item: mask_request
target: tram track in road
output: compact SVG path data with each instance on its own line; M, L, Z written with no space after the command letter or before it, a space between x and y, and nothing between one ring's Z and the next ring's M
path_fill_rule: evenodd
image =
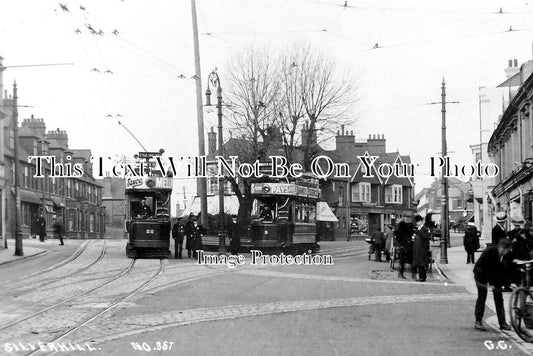
M98 285L88 290L58 302L52 305L19 319L13 321L7 324L0 326L0 331L8 328L42 314L61 305L78 299L118 279L132 270L135 264L136 260L132 259L131 263L127 268L117 275Z
M84 251L85 251L89 244L95 241L93 240L88 240L81 244L78 248L73 254L66 259L62 261L43 270L38 271L30 274L19 277L16 281L12 280L9 280L0 284L0 287L4 287L8 285L11 285L16 282L22 280L26 280L30 278L51 272L74 261L81 256Z
M83 272L87 270L102 260L105 256L107 252L106 242L104 239L103 244L101 251L99 255L95 260L88 264L66 275L44 279L41 283L36 285L32 283L31 288L33 289L37 289L55 282L59 280L62 280L75 275Z
M116 307L130 299L142 291L145 287L151 283L163 273L165 269L165 264L163 258L158 261L160 262L158 271L153 275L146 281L132 291L126 295L117 299L111 303L102 310L94 314L66 330L46 343L53 343L57 342L95 320ZM39 349L36 349L25 355L28 356L33 355L37 353L42 353L43 351ZM52 354L56 352L54 351L47 353ZM133 266L134 262L132 262L130 270Z

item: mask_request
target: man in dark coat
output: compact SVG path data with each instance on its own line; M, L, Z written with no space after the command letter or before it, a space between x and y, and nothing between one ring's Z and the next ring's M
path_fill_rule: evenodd
M182 257L183 241L185 233L185 229L183 225L182 225L180 221L179 221L174 224L172 231L172 237L175 241L175 259L181 259Z
M480 257L474 267L474 276L478 292L478 295L475 308L475 328L482 331L486 330L482 322L488 289L492 287L493 296L500 328L503 330L511 330L510 326L506 323L502 292L502 288L506 282L506 277L505 258L511 251L511 242L506 238L499 240L498 245L492 245L485 250Z
M195 218L193 221L192 242L193 253L192 257L197 259L197 252L198 250L202 250L202 237L205 233L205 229L199 224L197 219Z
M152 216L152 209L146 203L146 198L143 197L141 200L141 204L139 208L138 207L137 215L144 218L147 218Z
M386 239L384 234L378 226L377 231L376 231L372 234L371 239L374 245L375 257L375 261L380 262L382 261L381 256L384 247L385 241Z
M45 240L46 234L46 220L42 211L41 211L39 216L36 220L36 226L37 230L36 231L39 236L39 240L42 242L46 241Z
M419 276L420 277L416 280L420 282L425 282L427 277L426 274L426 270L428 266L428 255L430 248L430 240L431 234L427 226L424 225L424 218L418 214L415 218L417 228L415 232L413 244L413 258L412 262L413 274L417 271Z
M528 231L524 229L520 229L512 242L512 251L509 255L508 262L507 266L509 270L509 277L510 283L514 283L517 285L519 285L521 281L521 274L519 266L518 266L511 262L516 259L523 260L530 260L532 256L531 253L531 248L533 247L533 243L530 235Z
M492 245L496 246L501 239L507 237L506 234L505 223L507 219L507 214L504 212L499 212L496 214L496 218L497 224L493 227L492 232Z
M240 240L237 235L238 234L237 227L237 218L236 216L232 216L228 221L227 227L228 235L230 242L229 250L232 255L236 255L239 253L240 247Z
M463 244L467 255L467 264L471 263L475 263L475 253L479 248L479 241L480 233L476 227L473 223L468 223L466 228L465 233L463 240Z
M403 220L399 223L397 228L395 232L395 239L397 243L398 247L399 259L399 271L398 278L406 278L404 275L406 261L407 262L411 260L412 252L412 236L414 232L414 228L410 220L412 217L405 216Z
M191 258L193 254L194 245L193 240L193 233L195 229L195 226L193 220L195 217L193 213L191 213L188 220L185 225L184 232L186 236L186 246L188 258Z

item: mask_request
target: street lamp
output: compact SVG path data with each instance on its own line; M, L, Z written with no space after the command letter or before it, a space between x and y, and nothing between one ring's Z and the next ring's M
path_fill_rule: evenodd
M22 232L21 231L21 203L19 191L20 190L19 181L20 169L20 165L18 149L18 101L17 86L15 81L13 87L13 110L14 132L14 148L15 168L14 185L16 205L15 210L15 256L23 256Z
M223 135L222 128L223 130L222 121L222 89L220 83L220 79L217 73L216 68L209 74L208 79L207 88L205 93L206 97L206 110L212 110L210 84L217 89L217 100L218 130L218 152L219 156L223 157ZM226 254L225 238L226 234L224 227L225 216L224 207L224 179L222 175L218 178L219 192L219 217L218 222L219 254Z

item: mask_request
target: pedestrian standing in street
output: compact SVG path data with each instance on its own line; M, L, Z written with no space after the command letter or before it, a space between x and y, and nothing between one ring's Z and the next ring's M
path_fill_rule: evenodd
M198 219L195 217L193 220L194 228L193 226L192 238L193 258L197 259L197 252L198 250L202 250L202 238L205 233L205 229L198 223Z
M194 246L193 239L193 234L195 226L193 220L195 217L193 213L190 213L188 221L186 222L184 231L186 236L186 246L188 258L192 258Z
M421 282L425 282L427 277L426 272L428 265L428 260L430 248L430 240L431 234L428 227L424 225L424 219L421 215L416 215L415 218L416 225L417 227L414 234L413 249L413 258L412 262L413 274L418 272L418 277L417 281Z
M371 239L372 240L374 244L375 260L377 262L382 262L382 260L381 256L384 246L385 242L385 238L386 239L384 234L378 226L377 231L376 231L372 234Z
M394 236L393 229L392 225L387 225L385 235L386 239L384 251L387 263L391 260L391 253L393 246Z
M45 241L46 233L46 220L44 216L44 214L41 210L39 217L36 219L37 235L39 235L39 239L42 243L43 242Z
M474 276L478 292L478 295L475 307L475 328L482 331L486 330L482 322L488 290L492 289L500 329L505 330L511 330L511 327L506 323L504 306L502 293L502 289L507 281L505 264L506 256L511 253L512 243L506 238L502 238L497 245L493 245L487 248L481 255L474 267Z
M237 218L236 216L232 216L230 220L229 219L227 228L228 234L228 236L230 240L230 252L232 255L236 255L239 253L240 247L240 241L239 236L237 236L238 232L237 227Z
M172 237L175 241L175 259L182 259L183 240L184 238L185 233L185 229L183 225L182 225L180 221L177 221L174 225L172 231Z
M53 225L54 235L59 239L60 243L59 245L64 245L63 236L64 232L64 228L60 218L57 218Z
M411 216L404 216L404 220L403 220L398 224L398 228L395 232L395 237L398 247L399 267L399 271L398 278L407 278L404 276L405 268L405 264L412 260L412 237L414 230L414 228L411 222Z
M507 219L507 214L504 212L499 212L496 214L496 218L497 224L493 227L492 232L492 245L496 246L501 239L507 237L506 234L505 223Z
M475 263L475 252L480 248L479 241L480 233L477 229L474 223L469 222L466 227L465 234L463 239L463 243L465 250L467 254L467 264Z

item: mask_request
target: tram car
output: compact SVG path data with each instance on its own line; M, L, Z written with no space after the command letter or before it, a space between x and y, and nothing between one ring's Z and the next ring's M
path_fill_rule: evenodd
M126 217L125 224L128 240L126 247L126 255L130 258L167 258L171 256L170 248L170 234L171 226L170 215L172 184L172 177L127 177L125 184L125 209Z
M317 232L316 228L317 218L317 203L320 197L320 191L317 178L309 177L286 182L276 181L257 183L252 183L251 189L254 199L252 211L252 221L250 227L250 235L252 248L264 251L273 250L289 253L317 252L319 248L317 241Z

